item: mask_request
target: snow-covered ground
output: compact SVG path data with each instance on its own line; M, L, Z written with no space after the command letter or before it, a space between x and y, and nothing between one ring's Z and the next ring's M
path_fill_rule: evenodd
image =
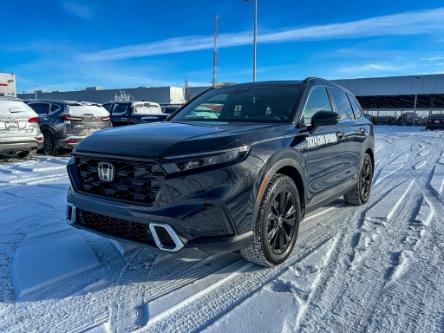
M66 157L54 158L38 157L32 161L8 163L0 163L0 332L173 332L177 331L236 332L327 331L443 332L444 325L444 132L426 132L419 128L378 127L376 141L376 167L373 192L369 204L360 208L346 206L340 199L308 216L302 224L295 250L287 264L273 269L262 269L246 262L237 254L207 254L195 251L172 255L145 248L123 245L67 226L64 220L66 191L69 183L65 173Z

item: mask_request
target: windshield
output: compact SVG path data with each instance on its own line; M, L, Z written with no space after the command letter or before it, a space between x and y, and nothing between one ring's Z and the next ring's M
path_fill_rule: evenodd
M173 117L172 121L195 121L258 122L291 122L293 119L296 105L299 100L301 90L301 86L297 84L280 84L266 85L262 84L260 85L230 86L209 91L200 96L182 109L178 114Z

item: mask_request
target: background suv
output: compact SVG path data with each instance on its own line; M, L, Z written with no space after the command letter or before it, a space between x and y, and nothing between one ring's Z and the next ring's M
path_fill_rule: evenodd
M103 105L110 113L113 126L120 126L138 124L165 120L168 116L168 114L164 114L159 104L154 102L144 101L134 101L132 102L119 102L107 103Z
M32 109L19 99L6 97L0 97L0 154L9 156L32 157L38 149L42 148L43 142L43 136L40 130L38 122L38 116Z
M194 247L214 251L240 251L246 259L260 265L271 266L281 263L290 255L296 240L300 222L305 214L341 196L351 205L361 205L367 202L370 195L374 164L373 124L363 116L360 105L349 91L326 80L310 78L303 81L263 82L232 85L208 90L187 104L168 121L101 131L84 140L74 151L68 169L72 187L69 191L67 217L69 223L101 234L157 247L166 251L177 251L184 247Z
M437 129L444 129L444 114L434 114L427 119L426 126L425 128L428 129L432 130Z
M70 101L31 100L25 102L38 114L40 127L44 137L43 152L48 155L56 155L60 148L68 149L72 149L87 136L96 131L105 128L111 127L110 116L107 110L100 105L95 103Z

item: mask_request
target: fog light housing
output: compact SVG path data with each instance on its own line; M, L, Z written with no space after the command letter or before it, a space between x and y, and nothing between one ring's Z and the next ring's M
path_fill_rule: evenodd
M67 223L72 225L76 223L76 207L73 205L68 203L67 205L66 214L66 219Z

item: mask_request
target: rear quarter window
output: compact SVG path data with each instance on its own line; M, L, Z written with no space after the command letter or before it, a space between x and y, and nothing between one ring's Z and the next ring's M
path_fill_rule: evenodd
M329 92L336 106L336 111L340 116L342 121L343 120L351 120L355 119L352 107L348 97L344 92L336 88L328 88Z
M50 114L60 111L62 108L62 106L58 104L54 104L54 103L51 105Z
M349 95L348 96L350 101L354 112L355 114L356 119L360 119L363 115L362 107L360 105L357 100L353 97Z

